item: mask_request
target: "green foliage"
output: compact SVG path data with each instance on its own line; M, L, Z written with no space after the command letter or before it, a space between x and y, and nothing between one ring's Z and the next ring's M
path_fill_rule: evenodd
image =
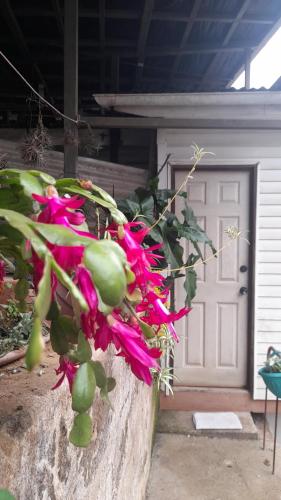
M86 412L91 406L93 402L94 397L96 388L96 382L95 375L94 371L90 362L86 362L81 364L75 376L72 391L72 409L77 412L82 413Z
M15 498L8 490L4 489L0 489L0 500L16 500Z
M114 307L120 304L125 295L127 282L122 260L123 258L123 253L121 248L114 242L107 240L99 240L94 242L85 250L84 259L84 263L91 273L102 300L106 305Z
M87 447L90 443L92 436L92 421L90 416L86 413L82 413L75 416L74 423L72 429L70 433L69 439L72 444L78 447Z
M186 293L186 304L190 305L196 293L196 284L197 276L194 266L199 260L203 261L204 259L200 246L205 245L210 248L213 254L216 251L211 241L203 230L198 224L195 216L192 210L187 203L187 193L183 192L177 193L182 199L182 203L184 207L181 212L182 217L178 217L170 210L166 210L167 204L176 194L176 190L164 189L158 189L158 177L151 180L147 189L143 188L136 189L134 194L125 199L118 200L118 208L123 211L129 221L133 220L143 222L152 228L145 239L146 245L163 244L162 248L156 252L162 255L163 259L159 260L157 267L168 271L167 283L171 283L175 278L185 277L184 286ZM184 248L188 242L190 245L191 253L184 263Z

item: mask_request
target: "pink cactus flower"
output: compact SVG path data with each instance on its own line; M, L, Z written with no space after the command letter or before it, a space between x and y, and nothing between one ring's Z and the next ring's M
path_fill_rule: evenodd
M71 393L73 381L78 367L75 363L72 362L68 359L63 356L60 356L59 363L59 367L55 370L57 375L58 375L62 374L61 378L58 381L52 388L53 390L59 387L63 382L65 378L66 377L68 381L70 390Z

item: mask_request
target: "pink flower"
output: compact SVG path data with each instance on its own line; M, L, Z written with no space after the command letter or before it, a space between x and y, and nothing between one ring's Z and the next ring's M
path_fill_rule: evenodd
M127 323L123 322L120 316L116 314L112 314L102 321L99 321L99 327L97 330L95 338L95 347L105 350L110 342L114 343L115 347L119 351L118 356L123 356L135 375L149 385L152 383L152 376L150 370L150 368L160 369L156 359L161 356L161 352L157 349L149 349L142 337L142 333L137 325L132 326Z
M183 308L178 312L169 312L163 303L166 299L166 297L161 297L153 292L149 292L142 302L137 308L138 312L145 312L145 315L141 317L143 321L150 325L161 326L162 324L166 324L170 332L174 338L178 343L179 339L176 333L173 323L189 313L191 310L191 308Z
M84 205L84 200L79 198L75 196L69 198L63 197L59 197L58 195L48 196L44 197L33 193L32 197L41 204L45 205L38 218L38 222L53 224L60 224L65 226L76 225L81 225L85 220L85 216L80 212L74 211Z
M163 257L152 252L162 246L160 245L155 245L149 248L144 248L142 245L143 241L149 230L142 222L130 222L116 229L115 225L109 228L109 232L116 237L119 244L125 252L128 260L135 275L137 280L128 288L132 292L137 285L143 293L147 291L149 287L161 286L163 284L164 278L161 274L150 270L150 266L157 264L157 259L162 258ZM133 231L130 229L139 227L140 229Z
M85 268L80 265L77 269L75 277L75 281L78 287L82 293L89 307L89 312L81 314L81 325L84 332L87 338L91 338L95 330L95 324L97 312L98 304L98 299L97 294L89 271Z
M63 356L60 356L59 365L58 369L55 370L57 375L62 374L61 378L58 381L52 388L53 390L57 388L62 384L65 377L67 378L69 385L70 391L72 390L72 386L75 375L78 368L77 365L72 362L68 359Z

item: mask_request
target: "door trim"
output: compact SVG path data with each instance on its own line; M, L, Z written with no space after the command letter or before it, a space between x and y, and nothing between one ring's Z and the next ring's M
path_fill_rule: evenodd
M259 163L240 165L227 163L222 165L206 164L200 164L200 171L212 171L216 172L221 171L225 172L230 171L236 172L243 171L249 172L249 239L251 242L249 249L249 271L248 294L247 341L248 360L247 365L247 380L245 389L249 390L252 396L254 387L254 366L255 344L255 324L256 320L255 313L255 307L256 303L255 296L256 257L256 244L257 222L257 217L258 169ZM193 165L189 163L177 165L175 162L171 166L171 189L175 189L176 173L183 170L190 171ZM175 307L175 292L173 287L171 293L171 304L173 310ZM169 362L172 372L174 366L173 357L171 356ZM175 213L175 203L172 204L172 212ZM196 176L196 171L194 175Z

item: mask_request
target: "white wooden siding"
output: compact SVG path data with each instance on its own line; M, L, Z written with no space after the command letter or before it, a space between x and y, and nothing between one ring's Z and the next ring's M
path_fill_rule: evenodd
M91 179L93 182L109 192L111 195L114 189L115 196L120 197L124 197L133 192L135 188L145 186L147 178L147 171L133 167L122 165L117 165L113 163L96 160L91 158L78 157L78 177ZM7 153L7 160L10 168L22 168L24 169L35 168L34 165L25 164L21 158L20 145L14 142L0 139L0 154ZM54 151L49 151L46 155L46 166L42 169L57 178L63 177L63 153Z
M268 346L272 345L281 350L281 131L260 131L196 130L192 131L174 130L158 130L158 158L159 166L163 163L168 153L172 154L170 161L175 164L191 164L192 151L190 145L195 143L215 153L215 158L206 158L201 162L205 165L241 165L258 164L257 216L256 225L257 234L256 251L255 308L254 374L252 374L254 381L254 399L263 399L265 394L263 381L257 374L258 369L262 366L265 359ZM160 181L163 187L170 184L171 172L168 168L162 175Z

